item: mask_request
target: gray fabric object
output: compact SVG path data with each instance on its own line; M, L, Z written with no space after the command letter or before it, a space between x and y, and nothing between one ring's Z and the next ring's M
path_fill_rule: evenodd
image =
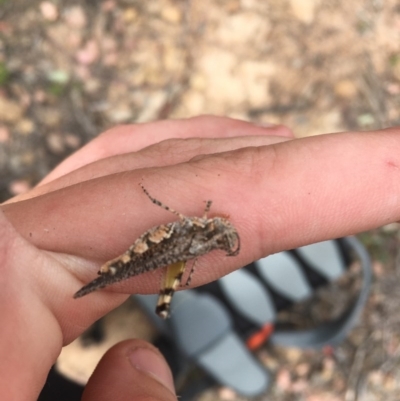
M336 320L309 330L294 332L277 332L273 333L270 339L271 342L283 346L292 346L303 348L320 348L329 345L335 346L342 342L345 337L351 329L356 323L363 309L368 297L372 279L372 271L371 262L368 254L363 245L354 237L346 237L344 239L350 247L356 254L361 264L363 279L361 288L358 297L353 304L344 314Z
M269 374L253 356L236 333L232 331L230 316L221 302L211 295L198 293L193 291L179 292L176 303L179 303L179 313L171 315L170 321L176 340L186 355L193 359L222 384L234 389L244 396L252 397L263 393L267 389L269 382Z
M330 281L337 279L343 274L346 269L343 262L338 245L335 241L325 241L319 243L308 245L297 249L298 254L306 261L309 266Z
M163 333L174 339L183 352L202 367L222 384L230 387L240 394L249 397L263 394L267 388L270 381L269 374L249 352L240 338L232 329L230 316L224 305L210 294L188 290L175 294L174 305L170 319L166 322L158 318L154 313L157 296L139 296L135 297L144 308L157 326ZM338 319L309 330L297 332L275 332L269 337L272 343L284 346L307 348L316 348L340 343L355 323L367 300L372 276L369 255L359 241L353 237L343 239L356 254L361 263L363 276L363 282L358 298L345 314ZM253 322L257 322L261 326L275 317L269 295L259 282L244 269L234 272L220 280L221 287L232 306L243 316ZM336 277L340 269L346 269L342 264L340 254L329 245L329 241L302 248L302 255L313 266L323 262L329 268L325 276ZM274 261L283 260L282 272L270 274L260 274L269 285L274 281L276 288L284 288L287 284L298 298L308 295L307 287L302 282L302 277L292 269L300 270L295 263L286 257ZM256 269L268 269L268 257L262 261ZM299 288L293 287L293 283L297 283ZM322 275L322 269L317 268ZM279 264L273 268L278 269Z
M313 290L312 288L306 279L296 260L288 253L281 252L281 253L274 254L255 262L257 271L272 288L294 302L300 301L312 296Z
M177 342L189 357L197 356L211 345L220 340L231 328L231 320L228 313L226 313L225 308L212 296L191 291L185 291L175 294L175 303L179 304L179 308L176 309L176 313L172 313L169 322L174 332L174 336Z
M218 381L234 389L244 396L253 397L265 393L269 385L270 379L265 369L255 359L248 357L251 355L241 339L233 333L227 333L221 340L198 356L197 362L207 371L211 372Z
M248 319L254 323L262 326L264 324L275 321L276 317L276 312L270 296L258 279L244 269L236 271L221 278L219 282L225 294L237 311L242 314Z
M211 295L188 290L176 293L174 297L175 306L170 318L167 322L155 316L154 311L158 296L135 296L135 298L161 330L170 337L174 339L176 343L186 356L197 363L219 382L233 389L244 396L253 397L264 393L268 388L270 381L270 375L253 356L245 346L242 340L232 329L230 315L220 301Z

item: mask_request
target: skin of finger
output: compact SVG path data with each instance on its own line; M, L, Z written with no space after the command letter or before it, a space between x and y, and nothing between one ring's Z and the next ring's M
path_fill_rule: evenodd
M158 354L162 357L158 350L157 350L149 344L139 340L129 340L118 344L109 350L103 357L96 368L87 385L83 394L82 401L109 401L114 400L125 401L147 401L151 400L176 401L176 396L162 384L153 377L138 369L133 368L127 357L131 349L136 349L140 347L148 349Z
M82 320L76 325L71 323L76 315L74 305L68 302L60 305L62 291L54 286L54 282L64 283L71 280L70 275L57 260L45 252L41 252L18 234L0 211L0 279L0 303L1 307L0 320L1 333L0 340L0 388L1 398L5 400L36 400L46 380L49 371L61 351L61 347L76 338L78 334L84 331L88 325L79 327L80 322L90 322L99 318L111 309L122 303L126 296L114 297L100 299L95 314L90 310L83 311ZM62 313L57 312L61 307ZM75 258L75 262L80 262Z
M272 136L249 136L245 137L219 138L204 138L172 139L163 141L145 148L133 153L129 153L110 157L93 162L45 184L37 186L27 193L18 196L11 199L5 203L11 203L27 199L87 180L107 175L136 169L167 166L188 161L197 156L207 154L224 152L250 146L264 146L278 143L289 140L289 138Z
M5 400L32 400L37 399L39 393L45 382L49 369L54 362L60 351L63 339L62 332L54 315L42 301L46 294L36 294L34 280L27 280L27 273L31 268L34 272L37 265L45 266L46 262L42 254L29 243L20 237L0 212L0 303L1 307L0 320L1 333L0 342L0 386L1 398Z
M148 190L165 203L189 216L200 215L199 200L213 199L213 215L228 215L240 234L242 245L241 253L235 258L226 257L218 251L199 259L192 282L193 286L207 283L235 269L274 252L367 230L400 219L400 143L398 130L387 131L329 135L285 142L273 146L246 148L216 155L205 156L194 161L159 169L146 169L104 177L73 186L26 201L3 206L7 216L20 233L40 248L105 261L125 251L137 237L151 226L176 220L175 216L152 204L135 183L144 182ZM69 321L64 321L63 331L77 332L91 323L90 314L97 316L99 306L112 301L112 291L131 293L143 293L158 292L161 270L144 274L78 300L73 300L72 295L81 285L96 277L92 266L76 266L65 261L65 268L70 271L70 280L54 278L53 285L59 296L48 300L59 319L68 310ZM39 266L33 277L29 271L27 277L33 280L47 272Z
M230 215L232 220L257 229L259 239L270 245L262 252L279 251L280 246L271 247L268 232L275 229L284 230L283 245L295 246L305 240L317 240L316 231L321 225L326 238L331 233L337 234L337 226L348 225L353 226L354 221L341 221L344 215L354 214L355 219L359 221L360 203L372 204L370 208L363 206L365 220L356 223L355 228L366 229L369 225L378 223L377 219L384 211L389 213L385 220L379 221L382 225L396 215L391 208L378 209L386 200L397 206L397 193L387 196L397 189L397 160L396 147L400 142L397 131L385 131L327 135L286 142L271 146L248 148L203 157L194 161L171 166L131 171L87 181L31 200L3 206L6 215L21 234L40 248L62 253L73 254L96 260L111 257L118 250L123 250L139 235L149 227L169 220L175 220L175 216L152 204L142 192L138 184L143 183L153 196L186 215L200 215L198 202L193 200L213 199L213 213ZM341 220L325 228L326 219L331 217L334 211ZM289 225L300 229L289 236L286 231ZM287 244L287 238L297 238L296 243L292 240Z
M141 124L129 125L115 127L107 131L93 140L87 145L65 160L41 181L40 185L44 184L92 162L115 155L137 151L153 144L172 138L217 138L243 136L261 136L270 135L293 138L293 133L287 127L280 125L269 127L264 127L247 122L224 117L210 116L201 116L183 120L167 120Z

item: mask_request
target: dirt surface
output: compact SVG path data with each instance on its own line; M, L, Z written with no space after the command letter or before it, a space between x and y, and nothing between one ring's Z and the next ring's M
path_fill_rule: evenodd
M207 113L225 115L261 123L282 123L290 126L298 137L345 130L361 130L392 126L400 123L400 4L394 0L362 0L343 1L293 0L270 2L259 0L113 1L72 1L0 0L0 201L26 191L69 154L109 127L122 123L134 123L167 118L182 118ZM331 352L303 352L296 350L265 349L260 352L259 357L277 377L268 395L268 400L345 401L398 400L400 387L400 300L398 295L400 267L395 261L400 238L398 225L392 225L363 236L376 261L374 265L375 281L369 303L362 322L343 345ZM226 389L214 390L202 394L202 400L237 400L238 396Z

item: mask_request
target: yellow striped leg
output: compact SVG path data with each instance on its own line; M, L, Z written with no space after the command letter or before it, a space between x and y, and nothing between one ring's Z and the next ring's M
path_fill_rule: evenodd
M159 296L156 308L156 314L160 317L164 319L168 318L170 310L170 304L174 293L180 284L186 266L186 262L178 262L168 266L165 273L164 282L159 294Z

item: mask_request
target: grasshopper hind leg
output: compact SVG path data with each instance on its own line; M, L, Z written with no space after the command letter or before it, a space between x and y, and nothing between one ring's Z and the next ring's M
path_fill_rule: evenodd
M156 308L156 314L164 319L168 318L170 313L170 307L173 295L181 283L182 278L185 268L187 262L183 261L172 264L167 267L165 275L164 282L160 291L158 300Z

